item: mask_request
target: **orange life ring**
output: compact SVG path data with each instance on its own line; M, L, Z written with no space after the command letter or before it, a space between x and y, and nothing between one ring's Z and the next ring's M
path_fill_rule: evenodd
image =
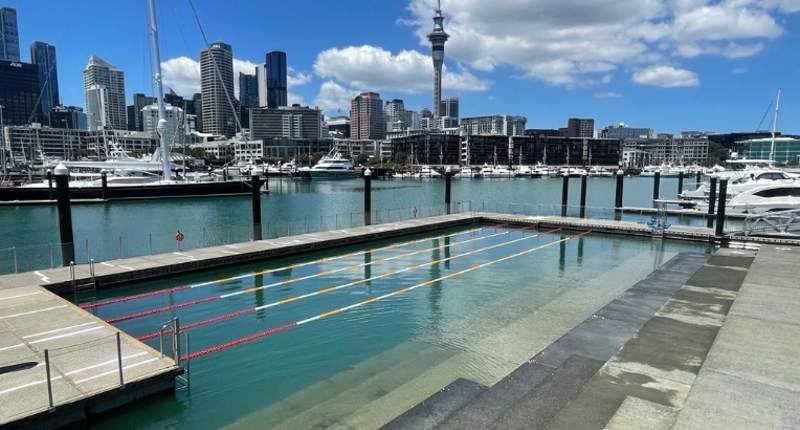
M178 231L175 236L175 239L179 242L183 241L184 237L183 233L182 233L179 231Z

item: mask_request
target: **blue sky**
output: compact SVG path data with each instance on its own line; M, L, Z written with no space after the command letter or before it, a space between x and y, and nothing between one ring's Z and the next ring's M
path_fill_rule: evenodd
M800 0L442 0L446 30L451 36L445 50L444 96L460 96L462 117L493 114L526 115L529 128L564 128L569 117L594 117L597 128L620 122L661 132L678 132L682 130L749 131L756 128L781 87L780 132L800 134ZM431 29L436 0L292 0L193 0L209 42L220 39L232 45L237 69L249 72L271 50L285 50L290 70L290 101L323 108L328 115L349 111L349 100L360 91L379 91L384 100L402 98L410 109L432 108L432 69L426 35ZM57 47L60 90L64 104L84 106L82 72L91 55L97 55L125 72L128 104L134 92L152 93L146 0L0 0L0 5L18 9L22 60L29 60L28 46L39 39ZM204 44L187 0L157 0L165 82L185 97L200 88L195 63ZM771 111L759 128L770 129Z

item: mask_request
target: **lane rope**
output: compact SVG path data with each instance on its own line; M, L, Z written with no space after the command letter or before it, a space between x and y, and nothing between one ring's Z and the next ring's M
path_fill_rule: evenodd
M336 260L365 254L371 252L376 252L401 247L407 246L431 240L441 239L466 234L471 234L479 230L494 228L501 228L509 223L499 224L500 225L485 226L480 229L473 229L443 236L439 236L420 239L399 243L358 252L345 254L338 256L322 258L308 262L293 264L278 268L271 269L225 278L199 283L168 288L153 291L129 296L109 299L80 305L82 309L90 309L162 295L233 281L272 273Z
M151 309L131 314L114 317L107 319L106 322L112 324L157 314L208 302L256 292L276 287L289 285L294 283L368 266L408 257L425 253L438 249L442 249L449 245L442 245L435 248L429 248L363 263L354 264L335 269L327 270L313 274L277 282L261 286L238 291L231 293L211 296L201 299ZM448 246L453 246L491 238L512 233L512 231L505 231L486 236L482 236L454 243Z
M456 259L493 249L521 241L560 231L560 227L554 229L533 235L498 244L493 245L464 253L440 259L407 267L407 268L390 271L383 274L335 286L322 289L309 293L284 299L274 302L225 314L194 322L181 326L181 330L186 330L258 311L312 297L329 293L349 287L358 285L403 273L439 263ZM136 338L141 341L148 340L159 336L160 332L154 332ZM167 329L163 333L171 333L172 329Z
M415 285L397 290L381 296L375 297L344 307L328 311L310 318L293 322L235 340L187 354L182 356L181 360L189 360L228 348L246 343L278 333L282 332L295 327L325 318L392 297L400 295L431 284L465 274L483 268L546 248L575 238L579 238L589 234L591 229L581 233L513 254L464 269L435 279L431 279Z

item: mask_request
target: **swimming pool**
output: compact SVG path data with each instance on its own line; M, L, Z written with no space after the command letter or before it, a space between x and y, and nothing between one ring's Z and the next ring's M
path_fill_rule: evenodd
M456 229L281 259L108 290L92 312L157 348L160 340L153 335L165 321L177 316L190 335L191 390L151 400L92 422L95 428L322 428L335 425L375 429L461 376L490 386L680 251L708 252L708 245L603 235L517 229L506 226L485 226L466 229Z

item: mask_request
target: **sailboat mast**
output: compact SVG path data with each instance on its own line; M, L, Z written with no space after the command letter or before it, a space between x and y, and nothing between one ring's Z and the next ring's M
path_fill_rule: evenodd
M775 112L772 131L771 136L771 144L769 160L770 164L774 164L775 160L775 141L778 119L779 111L780 97L781 89L779 89L777 95Z
M167 181L170 177L170 164L169 147L166 134L167 124L165 111L160 56L156 15L155 0L149 0L150 20L150 31L154 60L154 77L156 85L156 93L158 112L158 119L157 128L159 136L159 146L161 153L161 159L163 167L163 178Z

